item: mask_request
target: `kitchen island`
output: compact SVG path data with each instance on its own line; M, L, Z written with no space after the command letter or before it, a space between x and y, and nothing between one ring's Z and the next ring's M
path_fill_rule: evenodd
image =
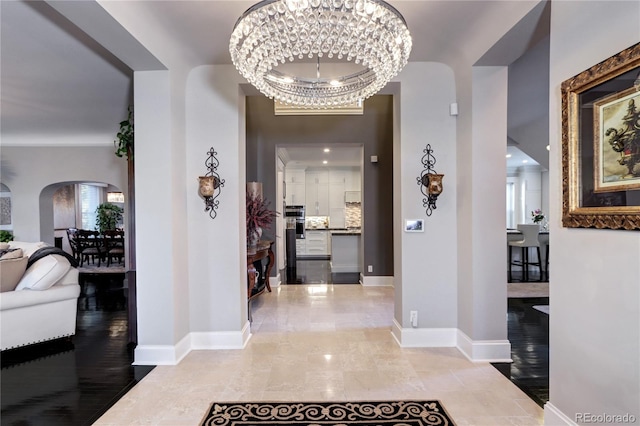
M349 229L331 230L331 273L356 272L360 272L361 258L360 239L361 241L361 231L358 227L357 229Z

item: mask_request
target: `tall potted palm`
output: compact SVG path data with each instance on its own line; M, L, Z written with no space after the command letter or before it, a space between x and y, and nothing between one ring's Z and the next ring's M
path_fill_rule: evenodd
M101 233L108 230L115 230L118 224L122 221L123 215L123 209L117 205L107 202L106 202L99 205L96 209L96 225L98 229Z

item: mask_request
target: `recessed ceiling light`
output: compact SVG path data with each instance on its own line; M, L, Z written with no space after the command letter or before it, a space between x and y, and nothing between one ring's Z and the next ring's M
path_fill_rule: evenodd
M528 163L528 160L524 159L526 160L522 160L522 163Z
M323 164L328 164L328 161L327 160L323 160Z
M546 148L549 152L550 150L550 145L547 145Z
M324 152L326 153L330 152L330 149L328 148L324 148Z
M512 154L506 154L506 158L511 158L512 156Z

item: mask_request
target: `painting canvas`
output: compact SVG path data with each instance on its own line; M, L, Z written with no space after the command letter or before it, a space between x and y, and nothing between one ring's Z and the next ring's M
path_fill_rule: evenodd
M594 172L594 192L622 191L640 188L640 135L632 130L640 115L640 93L633 88L610 95L594 103Z

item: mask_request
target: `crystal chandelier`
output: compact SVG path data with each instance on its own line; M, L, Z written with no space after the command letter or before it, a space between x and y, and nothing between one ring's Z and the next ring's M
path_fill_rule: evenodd
M395 8L382 0L263 0L247 10L237 21L232 32L229 47L232 61L242 76L265 95L284 104L307 108L329 108L357 104L378 92L406 65L412 46L412 40L404 18Z

